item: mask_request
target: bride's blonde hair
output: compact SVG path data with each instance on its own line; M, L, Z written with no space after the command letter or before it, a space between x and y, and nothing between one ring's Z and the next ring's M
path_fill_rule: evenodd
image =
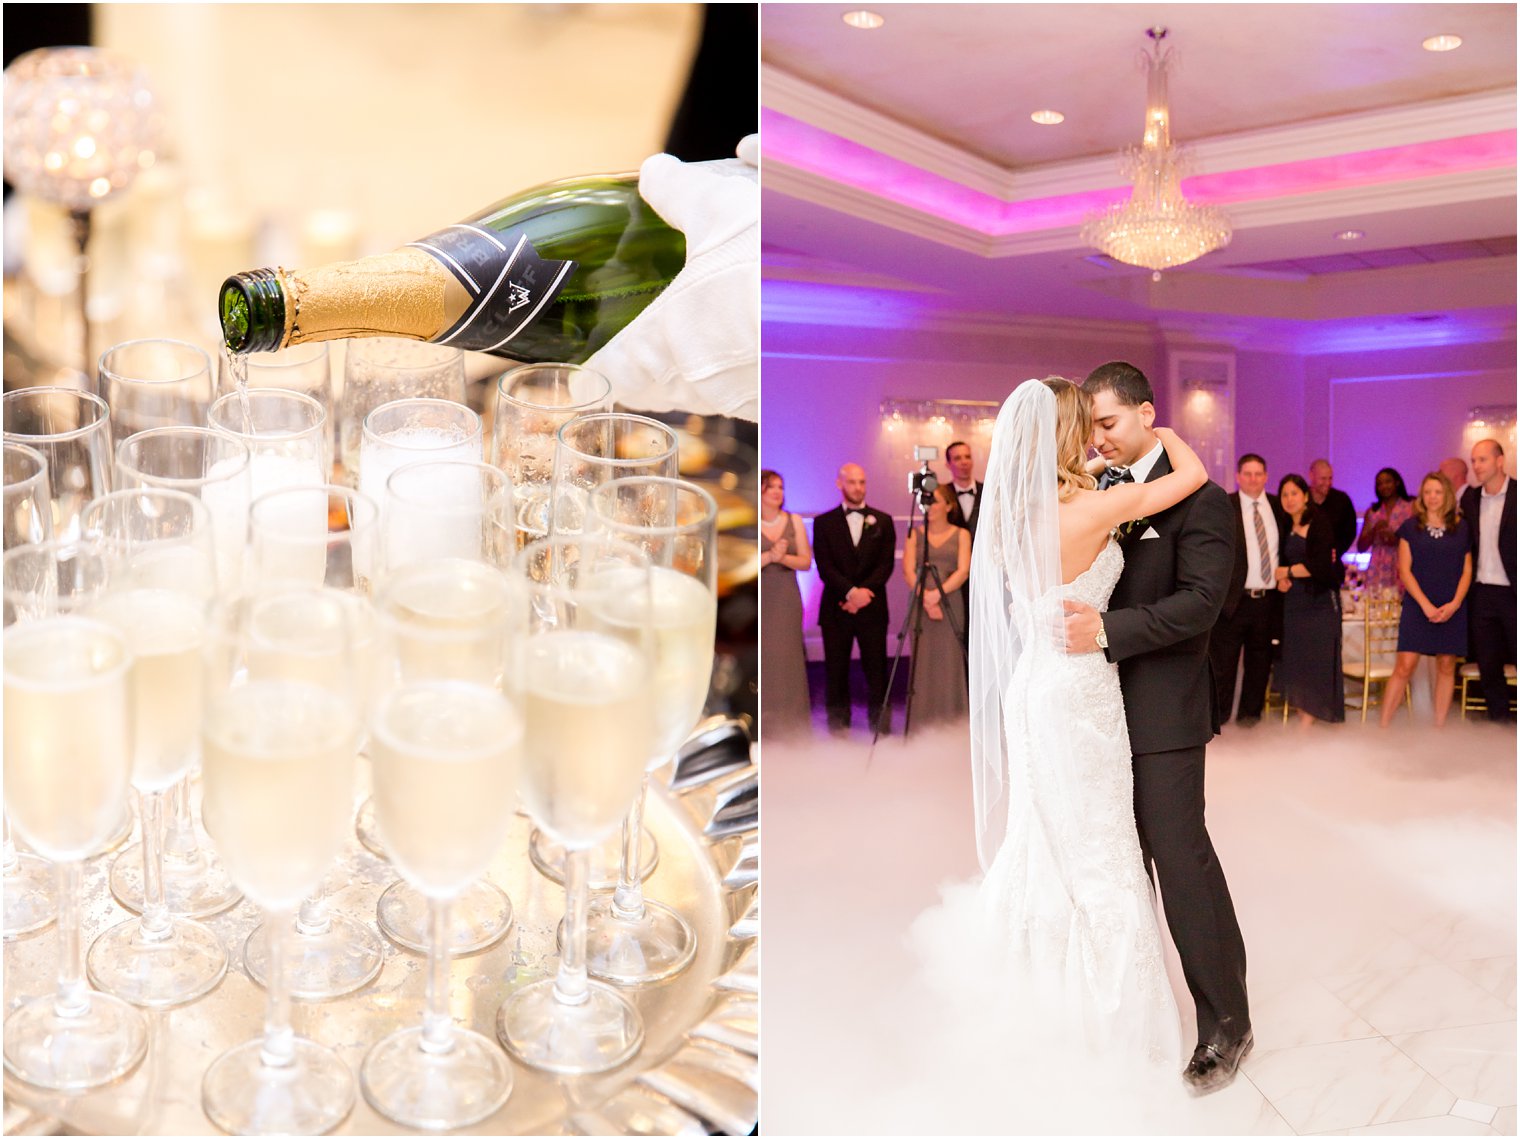
M1087 448L1092 435L1091 397L1078 385L1062 377L1050 376L1041 381L1055 394L1057 415L1056 427L1058 497L1061 502L1069 501L1079 490L1097 489L1097 479L1085 471Z

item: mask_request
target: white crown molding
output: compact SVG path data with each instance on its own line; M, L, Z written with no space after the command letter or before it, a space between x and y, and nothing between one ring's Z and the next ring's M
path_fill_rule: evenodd
M969 188L1013 202L1122 186L1115 154L1010 170L797 77L771 64L761 65L765 106ZM1191 151L1196 172L1213 174L1516 129L1516 91L1510 90L1450 98L1205 139L1182 140Z

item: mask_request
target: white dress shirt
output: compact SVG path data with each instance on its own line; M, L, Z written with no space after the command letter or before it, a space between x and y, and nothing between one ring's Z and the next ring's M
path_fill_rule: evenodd
M968 521L975 506L976 487L974 482L965 486L952 482L953 490L961 507L964 516Z
M863 532L865 518L865 514L849 513L853 509L847 502L843 508L846 512L846 519L852 540L852 544L858 546Z
M1164 445L1158 440L1153 448L1129 467L1128 469L1135 483L1144 483L1164 452Z
M1512 584L1505 572L1499 547L1499 534L1503 513L1503 505L1510 481L1507 475L1498 493L1490 494L1484 489L1480 489L1479 546L1477 582L1487 585L1508 586Z
M1246 589L1272 589L1276 587L1275 578L1262 579L1259 548L1253 515L1259 509L1266 535L1271 571L1275 572L1279 564L1279 536L1275 517L1265 492L1259 499L1252 499L1242 491L1239 498L1243 521L1247 567Z

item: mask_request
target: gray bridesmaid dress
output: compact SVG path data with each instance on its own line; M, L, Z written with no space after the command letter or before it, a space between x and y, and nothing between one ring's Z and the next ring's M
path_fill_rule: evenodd
M763 566L760 576L761 628L761 658L760 691L762 740L769 738L781 739L805 737L811 732L811 709L803 634L803 609L796 571L777 562ZM787 514L788 524L784 531L791 554L798 549L797 534L802 524L796 515ZM770 550L774 543L762 528L761 535L762 553Z
M915 636L912 650L915 663L912 697L909 714L909 730L914 732L941 723L963 719L968 713L966 664L956 630L964 637L966 625L964 589L958 588L940 601L945 619L936 621L924 615L921 633ZM939 547L928 541L928 560L938 571L941 580L947 580L957 567L960 529L954 529Z

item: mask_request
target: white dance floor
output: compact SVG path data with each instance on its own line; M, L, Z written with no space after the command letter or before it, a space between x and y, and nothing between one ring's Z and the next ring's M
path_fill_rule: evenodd
M1454 722L1440 733L1401 722L1388 733L1355 723L1305 731L1270 720L1249 731L1230 727L1208 750L1208 825L1229 882L1246 943L1256 1047L1232 1088L1196 1101L1167 1092L1164 1105L1132 1103L1072 1071L1038 1108L1001 1087L996 1055L954 1066L964 1079L937 1074L923 1044L933 1017L906 934L914 917L938 901L940 885L975 875L964 730L882 740L868 766L868 738L764 747L765 893L763 1130L766 1134L1135 1132L1193 1134L1516 1134L1516 736L1514 730ZM1192 1005L1174 958L1170 966L1189 1048L1193 1041Z

